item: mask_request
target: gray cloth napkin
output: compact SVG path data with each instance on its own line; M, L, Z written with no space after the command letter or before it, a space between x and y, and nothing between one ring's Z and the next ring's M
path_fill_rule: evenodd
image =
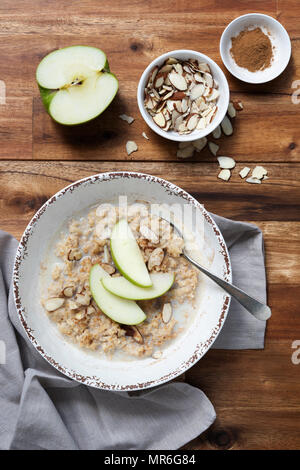
M104 391L85 386L65 377L45 361L31 345L19 321L12 296L11 281L13 262L18 242L5 232L0 232L0 449L49 449L166 450L177 449L205 431L214 421L216 416L213 406L203 392L185 383L174 382L137 394ZM258 227L213 216L220 228L229 247L235 283L260 299L265 301L266 289L262 235ZM238 349L263 347L265 324L255 319L233 301L224 327L213 347Z

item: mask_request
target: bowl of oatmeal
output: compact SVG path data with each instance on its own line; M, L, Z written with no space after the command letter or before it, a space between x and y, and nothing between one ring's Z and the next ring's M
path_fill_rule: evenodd
M155 386L175 378L194 364L207 352L222 328L228 311L230 300L229 296L199 272L181 256L183 245L195 259L226 280L231 281L231 267L227 248L218 227L203 206L182 189L165 180L146 174L130 172L114 172L95 175L76 182L60 191L47 201L35 215L24 232L18 248L14 270L14 289L15 301L20 320L32 344L47 361L67 376L87 385L109 390L135 390ZM92 294L90 286L90 274L93 267L100 266L113 283L124 274L117 268L111 248L111 234L117 222L126 219L151 279L156 279L157 288L170 275L174 281L161 295L141 295L125 302L135 302L144 315L139 324L120 323L102 311ZM174 232L167 220L177 223L184 235L184 241Z

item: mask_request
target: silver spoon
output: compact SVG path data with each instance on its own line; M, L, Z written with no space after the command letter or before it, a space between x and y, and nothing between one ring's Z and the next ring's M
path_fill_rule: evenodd
M268 306L253 298L237 287L225 281L219 277L209 271L192 259L186 252L183 247L182 257L183 256L192 264L211 279L215 282L229 294L233 297L250 313L258 320L264 321L270 318L271 314L271 310ZM164 220L169 223L183 240L185 239L180 231L172 222L161 217Z

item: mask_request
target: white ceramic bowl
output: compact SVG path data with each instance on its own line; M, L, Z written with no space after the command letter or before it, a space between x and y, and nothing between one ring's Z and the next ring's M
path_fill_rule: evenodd
M177 204L179 209L187 204L190 210L189 217L185 222L185 226L191 225L196 216L201 216L205 238L214 255L211 270L231 282L231 269L229 255L223 238L217 226L203 207L190 195L178 187L162 179L149 175L130 172L113 172L92 176L76 182L63 189L46 202L35 215L24 232L17 251L13 277L15 301L20 320L31 342L38 351L50 364L69 377L87 385L109 390L134 390L155 386L175 378L196 363L210 348L224 324L230 303L230 297L209 279L203 278L203 289L196 313L187 329L163 349L163 357L157 360L150 358L123 360L119 358L110 360L98 353L84 350L66 340L42 308L39 297L40 268L48 249L53 243L53 236L61 231L63 222L80 213L92 205L115 200L120 195L126 195L129 202L140 199L158 203Z
M291 42L288 34L284 27L276 20L272 17L262 14L254 13L241 16L232 21L226 28L221 36L220 45L220 53L224 64L231 74L244 82L257 84L267 82L274 79L282 73L288 64L291 54ZM238 66L231 55L230 50L232 46L231 38L237 36L243 29L259 27L266 33L270 33L270 38L273 46L273 60L270 66L264 70L255 72L251 72L244 68Z
M175 50L164 54L152 61L144 71L141 77L138 85L137 96L138 105L142 116L149 127L158 134L170 140L183 142L186 141L193 141L204 137L214 131L214 130L222 121L227 111L229 102L229 88L227 80L221 68L211 59L202 53L191 50L181 49L183 50ZM186 60L190 58L199 60L208 63L211 69L213 77L218 82L220 93L217 104L219 106L216 114L209 126L202 130L195 130L191 133L187 135L181 135L177 132L173 131L165 131L155 124L151 116L144 107L144 91L150 73L156 65L161 66L168 57L172 57L183 60Z

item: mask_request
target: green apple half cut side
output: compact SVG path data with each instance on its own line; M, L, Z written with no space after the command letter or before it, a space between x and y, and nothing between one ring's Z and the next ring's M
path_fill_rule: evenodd
M152 286L152 282L139 247L131 230L126 219L122 219L117 222L112 231L110 242L112 258L117 268L126 279L136 285L142 287L148 287Z
M102 284L109 292L125 299L138 300L144 300L153 299L162 295L166 293L171 287L173 285L175 276L174 273L154 273L149 275L153 285L150 287L140 287L133 284L123 277L106 277L102 279Z
M121 298L111 293L105 289L101 281L105 278L110 278L109 274L99 265L97 264L91 267L89 281L91 293L95 301L103 313L116 322L127 325L135 325L139 324L145 320L146 316L142 309L133 301Z
M108 62L104 52L94 47L84 46L71 46L65 48L56 50L44 57L38 66L36 73L36 78L44 105L48 112L54 120L61 124L70 125L82 124L93 119L102 113L109 105L117 93L118 87L118 79L110 72Z

